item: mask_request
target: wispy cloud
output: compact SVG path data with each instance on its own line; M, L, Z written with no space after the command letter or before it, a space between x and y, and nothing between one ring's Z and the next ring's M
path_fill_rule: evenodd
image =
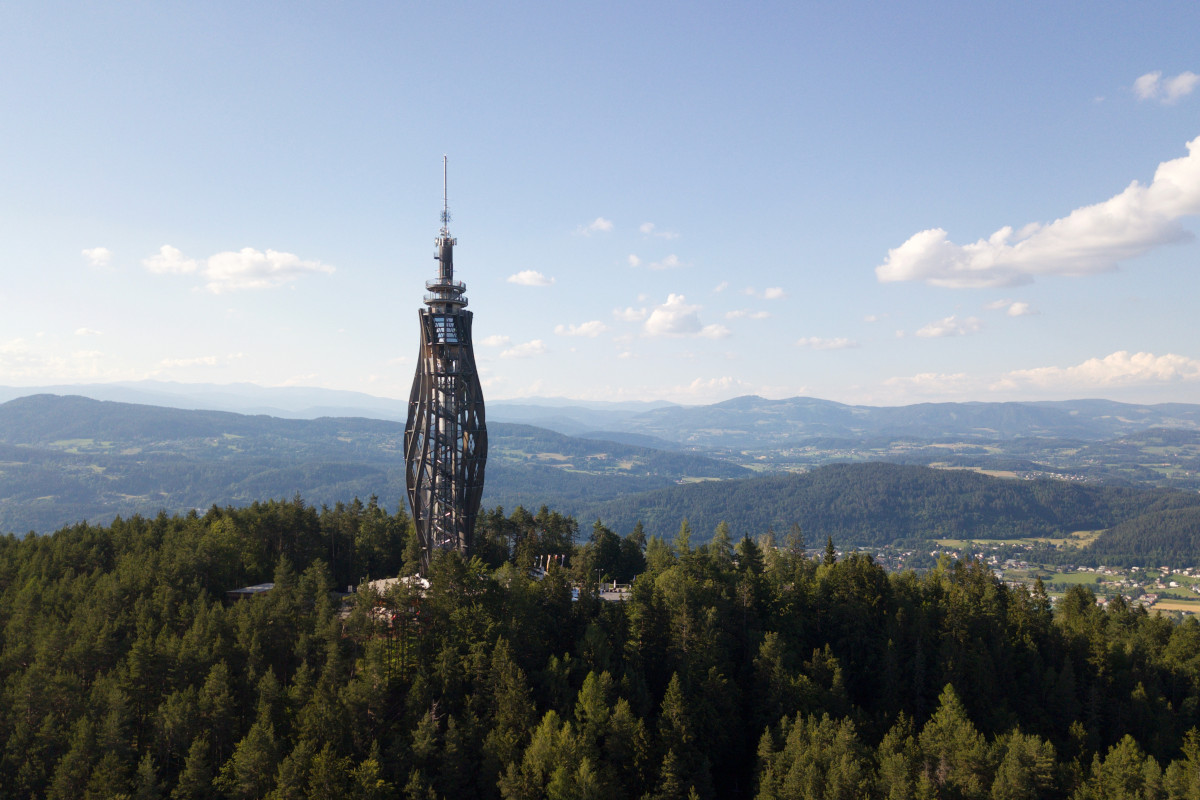
M651 336L670 336L674 337L689 336L708 338L723 338L731 333L727 327L717 324L704 325L698 316L702 306L688 304L683 294L670 294L666 302L654 308L644 324L644 331Z
M970 377L965 373L941 373L927 372L909 376L900 376L888 378L884 382L885 386L900 388L923 394L953 394L974 388L977 383L976 379Z
M207 260L204 275L208 279L207 288L215 293L247 289L273 288L286 284L303 275L334 272L334 267L315 261L304 260L293 254L269 249L264 252L251 248L244 248L238 251L229 251L216 254Z
M82 254L90 266L101 268L109 266L111 263L113 255L111 251L105 246L81 250Z
M635 254L630 254L627 259L629 266L636 268L640 266L642 262L640 258Z
M639 231L643 234L649 236L654 236L668 240L678 238L679 234L674 232L657 230L656 225L651 222L644 222L639 227Z
M1011 317L1016 317L1034 315L1039 313L1031 307L1029 303L1022 301L1014 301L1010 299L1001 299L987 303L984 307L989 310L1004 310L1007 315Z
M535 339L515 346L509 349L502 351L500 355L503 358L524 358L540 356L548 352L547 348L543 340L539 339Z
M1156 100L1166 105L1174 104L1183 97L1191 93L1200 83L1200 75L1189 71L1185 71L1173 77L1164 79L1161 70L1142 75L1133 83L1133 89L1139 100Z
M1123 192L1098 204L1082 207L1048 224L1032 223L1017 231L1007 225L985 239L966 245L953 244L944 229L936 228L919 232L889 252L885 262L875 269L879 281L923 281L933 285L955 288L993 287L1026 284L1044 275L1083 276L1115 269L1118 263L1141 255L1157 247L1191 237L1178 220L1200 213L1200 136L1187 144L1189 155L1159 165L1149 186L1133 181Z
M1065 367L1052 366L1012 371L990 388L1000 390L1028 387L1068 390L1088 388L1106 388L1145 384L1158 384L1200 380L1200 361L1177 354L1166 354L1159 356L1146 352L1131 353L1127 351L1118 351L1104 357L1089 359L1077 365Z
M725 291L730 285L728 281L723 281L711 290L715 293L721 293Z
M78 350L66 355L45 351L43 342L35 341L42 337L39 333L33 343L22 337L0 341L0 374L8 381L98 381L134 380L146 377L144 373L136 374L128 370L105 366L105 354L96 350Z
M598 216L594 221L577 229L577 233L582 235L589 236L594 233L604 233L611 232L614 226L612 221Z
M555 281L554 278L548 278L539 271L531 270L523 270L507 278L507 282L525 286L543 287L553 285Z
M796 342L797 347L816 350L836 350L854 348L859 346L858 342L848 338L840 337L834 338L812 337L803 337Z
M748 286L739 291L742 294L752 297L758 297L768 300L775 300L787 298L787 292L781 287L770 287L760 292L754 286Z
M940 320L929 324L916 331L916 336L926 338L937 338L953 336L962 336L978 332L982 326L980 320L974 317L959 319L955 314Z
M594 338L607 330L607 326L602 322L598 320L593 320L576 325L574 324L564 325L560 324L555 327L555 333L559 335L578 337Z
M495 334L484 338L480 342L481 345L489 347L499 347L506 346L510 341L510 337L505 335Z
M759 320L769 318L771 315L769 311L761 310L754 311L747 309L739 309L726 312L725 317L728 319L740 319L744 318L748 319Z
M163 359L159 362L159 366L163 368L173 368L199 366L217 366L219 361L216 355L209 355L207 356L184 358L169 358Z
M687 266L674 254L670 254L659 261L651 262L647 267L652 270L662 270L680 268Z
M334 272L334 267L315 261L304 260L293 254L269 249L264 252L251 248L218 253L207 258L202 269L196 260L184 257L181 251L169 245L163 245L158 253L143 260L142 264L149 271L160 274L190 274L199 271L207 281L206 288L215 293L248 289L274 288L288 283L303 275Z
M76 336L98 336L102 335L100 331L85 327L79 327L74 332Z
M613 316L619 320L627 322L639 322L647 318L647 308L638 308L628 307L624 309L613 309Z

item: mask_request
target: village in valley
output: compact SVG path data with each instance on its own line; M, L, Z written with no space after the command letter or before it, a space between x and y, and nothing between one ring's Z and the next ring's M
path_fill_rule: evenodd
M997 578L1012 587L1025 586L1032 588L1039 578L1054 603L1073 585L1083 585L1093 589L1100 607L1106 607L1111 600L1119 596L1129 605L1173 616L1200 614L1200 566L1176 567L1165 565L1159 567L1058 564L1040 563L1033 557L1045 542L1015 541L996 542L984 541L942 540L928 550L912 548L874 548L869 551L876 562L890 572L913 569L919 572L934 568L940 559L978 561L990 567Z

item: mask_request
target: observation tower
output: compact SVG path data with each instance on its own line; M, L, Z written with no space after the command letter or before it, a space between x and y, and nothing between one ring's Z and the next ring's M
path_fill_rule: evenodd
M473 530L483 491L487 448L484 402L474 358L471 331L473 313L466 310L465 284L454 280L453 249L457 242L448 232L450 217L446 192L446 161L444 157L444 204L440 234L436 239L437 279L426 282L425 307L419 311L421 343L410 399L405 434L406 487L413 518L422 549L422 573L427 574L434 551L455 549L467 556L471 551Z

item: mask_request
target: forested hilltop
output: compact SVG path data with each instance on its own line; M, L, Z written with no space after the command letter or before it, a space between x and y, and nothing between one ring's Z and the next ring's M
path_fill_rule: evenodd
M1053 611L1044 591L1007 588L981 565L945 562L926 575L886 574L865 555L806 557L798 528L783 532L776 548L737 538L722 524L704 546L685 521L671 541L596 524L581 534L574 520L547 510L481 514L477 559L436 558L425 594L402 583L380 597L365 588L342 604L330 588L412 571L416 558L411 522L371 501L318 510L297 499L169 517L119 519L109 526L77 525L47 536L0 539L0 798L49 798L686 798L1191 798L1200 790L1200 623L1150 616L1115 599L1102 611L1084 586L1073 587ZM625 602L603 602L592 593L597 580L634 578ZM274 590L239 603L224 600L227 589L273 578ZM563 556L540 581L530 577L529 566L544 555Z

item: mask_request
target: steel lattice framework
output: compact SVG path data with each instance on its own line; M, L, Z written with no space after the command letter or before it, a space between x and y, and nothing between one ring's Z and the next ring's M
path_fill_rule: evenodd
M406 487L412 514L422 548L422 570L426 575L434 550L453 549L470 554L473 530L483 491L487 449L484 402L475 362L471 337L472 313L466 310L465 284L453 280L453 247L458 243L448 232L449 213L444 210L441 234L437 239L438 279L426 283L425 308L420 310L421 347L410 397L405 436Z

